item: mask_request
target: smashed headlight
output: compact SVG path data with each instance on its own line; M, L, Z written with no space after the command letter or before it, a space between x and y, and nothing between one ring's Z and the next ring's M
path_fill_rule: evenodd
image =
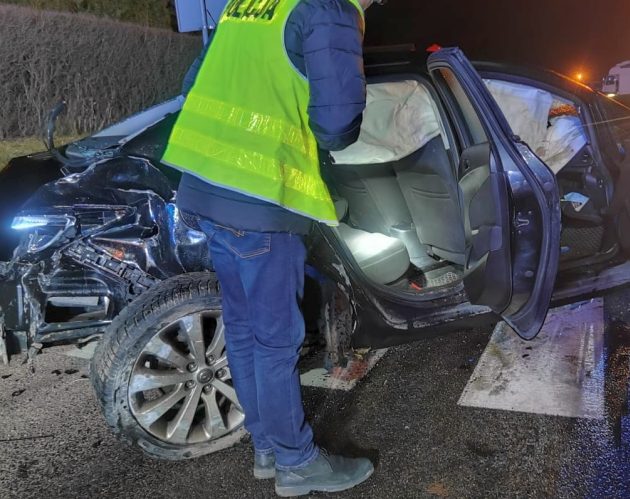
M29 231L27 243L26 245L28 253L34 253L42 251L56 244L65 239L71 238L75 236L76 219L74 216L66 214L20 214L14 218L11 224L11 228L18 231Z

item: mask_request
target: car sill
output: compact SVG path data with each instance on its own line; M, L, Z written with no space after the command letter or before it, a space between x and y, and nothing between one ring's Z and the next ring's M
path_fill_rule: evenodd
M627 261L622 264L607 269L596 275L574 280L561 287L556 288L552 298L552 307L557 302L569 300L575 298L580 298L594 296L615 288L630 285L630 261Z

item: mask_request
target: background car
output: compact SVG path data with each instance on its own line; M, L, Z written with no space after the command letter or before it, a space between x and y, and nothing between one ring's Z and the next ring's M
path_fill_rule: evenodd
M444 49L430 56L427 64L413 53L367 55L368 103L359 143L327 160L322 170L338 209L339 227L315 226L306 241L309 254L304 309L307 328L325 340L326 367L343 366L358 348L382 348L434 334L504 319L522 338L531 339L539 332L551 301L566 301L626 284L630 275L626 257L630 247L629 175L624 143L630 111L588 88L558 75L488 64L471 65L459 49ZM220 294L205 239L193 216L183 220L175 204L179 173L159 161L184 97L179 96L58 151L50 138L51 152L15 159L1 173L0 309L6 350L30 349L30 359L43 346L101 338L91 369L92 381L108 424L120 437L154 456L171 459L191 458L231 445L242 436L243 415L234 391L225 353Z

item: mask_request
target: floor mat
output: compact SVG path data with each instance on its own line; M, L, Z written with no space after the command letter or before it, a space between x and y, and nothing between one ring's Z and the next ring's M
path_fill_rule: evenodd
M426 282L426 287L430 288L452 284L458 281L462 278L462 271L453 266L446 267L430 271L424 274Z
M449 263L445 262L441 262L442 266L438 268L425 272L415 268L410 269L406 274L397 281L388 286L405 292L417 294L427 289L453 284L461 279L463 274L461 270Z
M599 252L601 247L604 235L604 229L602 226L580 227L564 226L561 235L561 245L562 249L561 262L582 258L593 255Z

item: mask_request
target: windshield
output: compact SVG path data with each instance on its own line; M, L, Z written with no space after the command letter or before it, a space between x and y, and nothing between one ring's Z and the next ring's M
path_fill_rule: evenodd
M620 153L623 155L630 150L630 108L618 101L600 94L599 97L601 106L605 114L605 121L599 125L607 125L609 128L614 140L620 149Z

